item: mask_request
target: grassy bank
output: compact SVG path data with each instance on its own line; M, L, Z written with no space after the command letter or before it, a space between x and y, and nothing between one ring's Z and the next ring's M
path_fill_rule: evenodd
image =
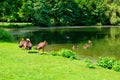
M21 22L18 23L14 22L16 23L12 22L0 22L0 28L17 28L30 27L34 25L32 23L28 23L24 22L20 23Z
M77 60L73 60L65 58L58 56L45 55L41 55L36 53L31 54L24 50L18 48L18 44L14 43L10 43L2 42L0 44L0 79L3 80L119 80L120 76L120 72L116 72L112 70L104 69L96 66L96 69L91 69L87 67L86 68L86 63L82 61Z

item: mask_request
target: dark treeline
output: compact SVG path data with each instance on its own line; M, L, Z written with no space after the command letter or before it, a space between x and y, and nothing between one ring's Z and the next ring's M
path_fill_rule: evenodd
M120 25L120 0L11 0L0 0L0 21L3 22L31 22L35 25L42 26L80 26L97 25Z

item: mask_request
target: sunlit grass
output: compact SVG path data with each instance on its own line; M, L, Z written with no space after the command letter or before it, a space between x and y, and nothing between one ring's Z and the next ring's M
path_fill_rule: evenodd
M7 28L15 28L28 27L33 26L33 24L31 23L26 23L24 22L20 23L14 22L16 23L12 22L0 22L0 27Z
M120 73L118 72L114 72L116 71L100 68L96 66L96 69L91 69L87 67L86 68L86 63L83 61L77 60L73 60L66 58L61 57L59 56L45 55L41 55L37 53L29 54L28 51L18 48L18 44L14 43L10 43L2 42L0 44L0 79L3 80L119 80L120 76L119 77Z

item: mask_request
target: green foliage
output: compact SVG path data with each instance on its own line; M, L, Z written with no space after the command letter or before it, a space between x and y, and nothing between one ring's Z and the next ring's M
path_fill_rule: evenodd
M72 59L77 59L77 58L75 54L76 53L69 49L62 49L58 51L51 51L50 54L54 56L60 56Z
M51 51L50 54L54 56L57 56L58 54L58 52L56 51Z
M49 0L49 1L44 2L40 0L38 0L34 2L33 0L32 5L34 6L29 9L26 9L26 13L27 11L29 14L29 10L30 10L35 13L31 13L32 17L31 15L32 20L35 25L46 26L51 26L66 25L72 25L77 22L74 21L76 20L75 17L79 17L78 13L79 13L77 5L71 0L63 1L61 0L57 1L59 0L53 1Z
M20 19L17 13L18 13L18 12L22 5L22 1L24 0L16 0L12 1L8 0L5 0L1 2L0 5L0 14L1 18L0 16L0 21L5 21L10 22L14 21L12 22L20 21Z
M12 41L13 39L13 38L9 33L2 29L0 29L0 41Z
M89 0L85 0L79 1L81 0L74 0L77 2L83 13L82 14L83 18L82 16L82 24L87 25L97 25L95 24L99 25L96 23L101 23L101 25L108 23L107 22L107 17L105 16L106 6L106 2L104 0L98 1L100 0L93 1L95 0L91 0L87 1Z
M120 72L120 62L115 62L115 63L112 68L114 70Z
M119 17L120 19L120 11L119 13L120 6L113 2L114 3L107 4L106 8L107 10L106 11L106 15L109 19L109 23L113 25L119 24L120 22Z
M86 25L119 25L120 23L120 6L119 6L120 1L119 0L113 1L115 0L43 0L16 0L12 1L8 0L3 0L5 1L1 1L0 6L0 21L15 22L31 22L35 25L42 26L69 26L81 25L79 26Z
M89 68L93 69L97 68L95 66L95 64L93 64L93 62L89 59L85 59L84 61L86 62L86 66Z
M115 58L103 57L99 57L99 59L97 61L98 66L100 66L104 68L111 69L112 69L113 66L116 61L116 59Z
M72 50L67 49L63 49L59 51L58 54L59 55L67 58L76 59L75 51L74 53Z

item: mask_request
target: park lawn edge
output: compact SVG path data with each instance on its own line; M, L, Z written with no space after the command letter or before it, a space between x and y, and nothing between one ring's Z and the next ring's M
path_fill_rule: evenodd
M46 54L41 55L37 53L33 54L29 54L28 51L18 48L18 44L17 43L1 42L0 43L0 65L1 63L0 70L0 79L3 80L119 80L120 76L120 72L115 72L115 71L102 68L101 68L97 66L96 67L95 69L91 69L87 67L85 62L83 61L78 60L74 60L66 58L60 56L44 55Z

